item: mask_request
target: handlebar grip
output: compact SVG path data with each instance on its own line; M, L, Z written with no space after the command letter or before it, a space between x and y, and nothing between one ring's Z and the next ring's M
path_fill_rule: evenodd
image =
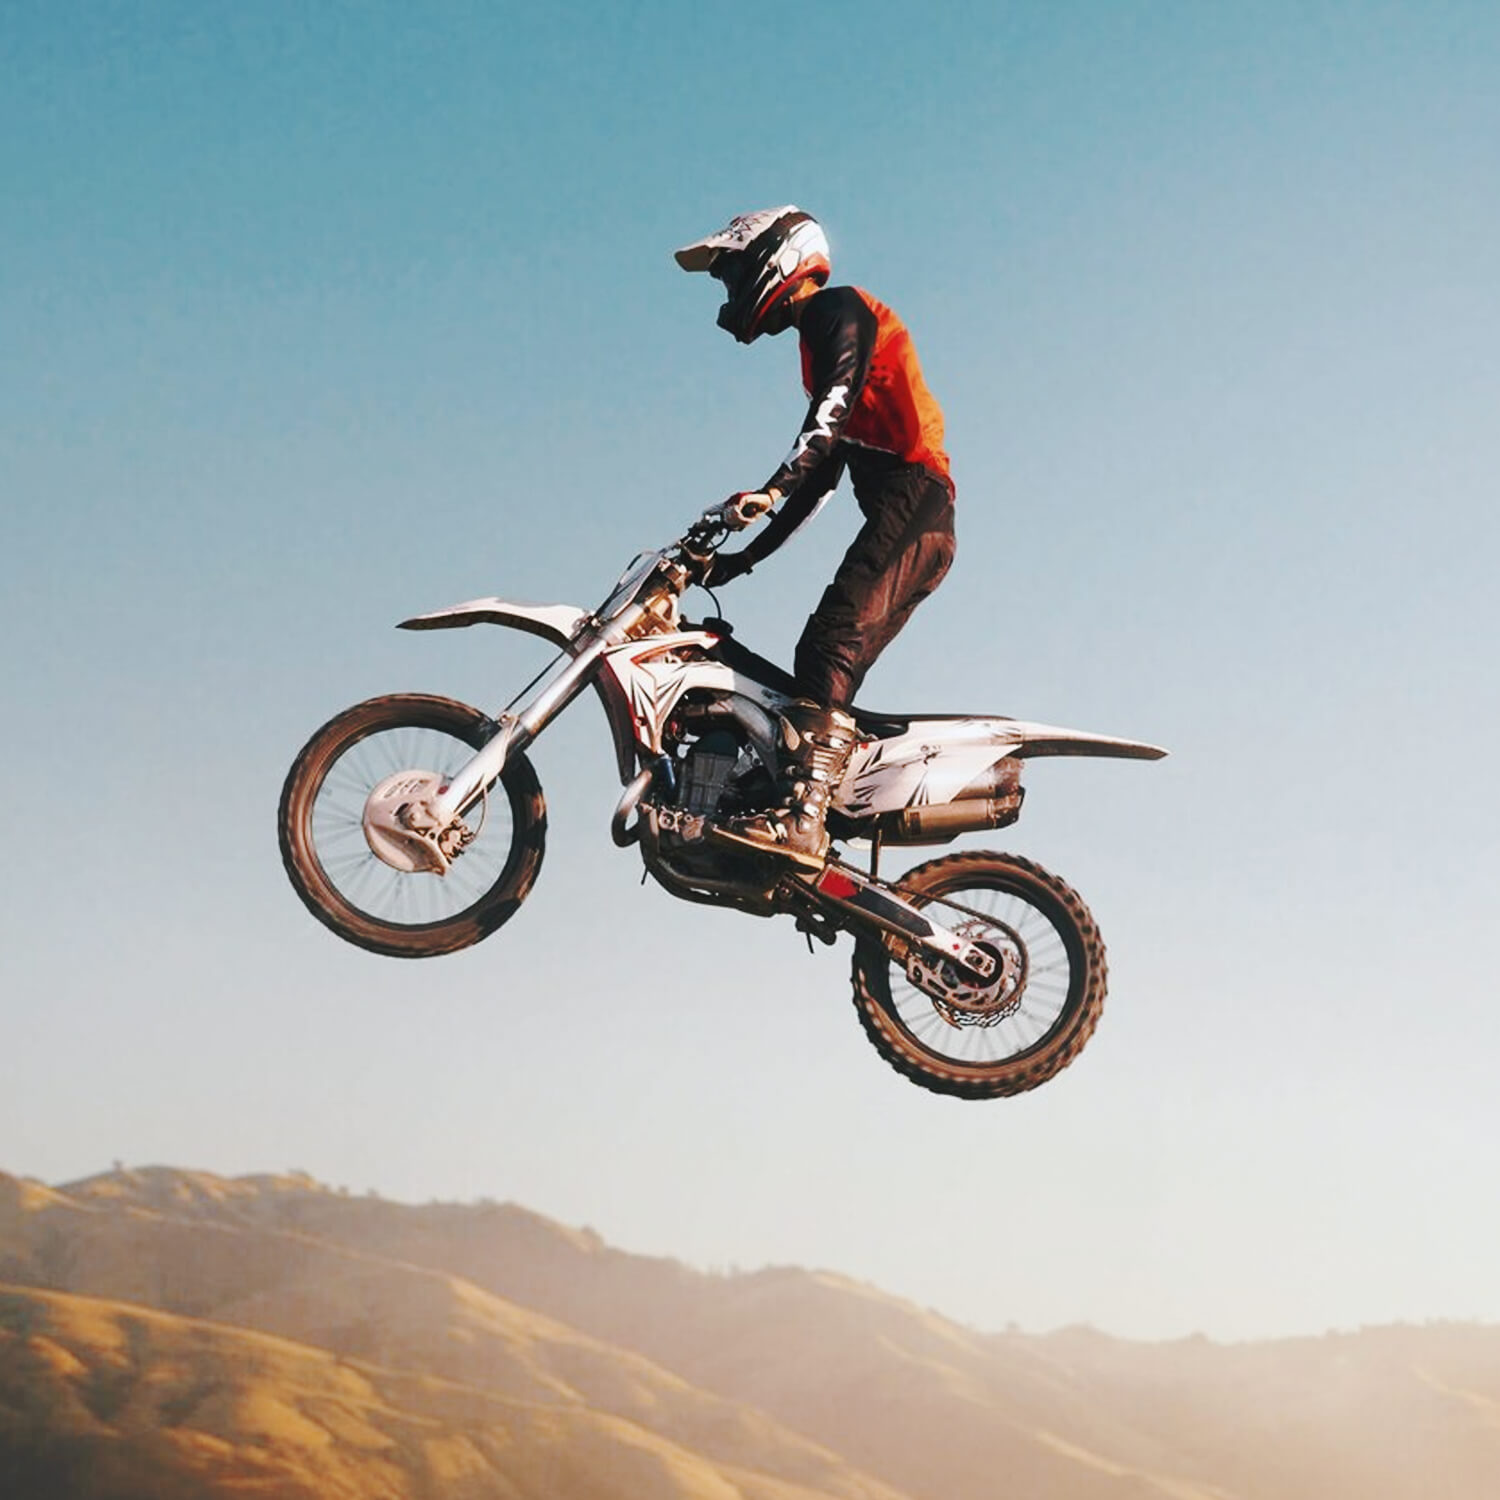
M772 500L763 492L751 492L736 497L734 504L736 514L747 524L772 509Z

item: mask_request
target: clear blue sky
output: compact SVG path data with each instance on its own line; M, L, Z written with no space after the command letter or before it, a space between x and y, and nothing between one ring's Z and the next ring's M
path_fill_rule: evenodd
M679 4L110 4L7 7L0 31L0 676L9 831L0 916L0 1167L58 1182L124 1159L241 1172L291 1167L397 1197L509 1197L626 1246L716 1266L793 1262L847 1271L983 1327L1091 1322L1118 1334L1255 1336L1441 1315L1500 1320L1500 992L1492 952L1500 890L1495 492L1500 471L1500 10L1488 3ZM553 816L547 867L522 916L473 952L422 966L342 947L301 910L280 872L272 824L285 766L322 719L371 693L422 688L497 706L541 660L499 632L403 637L394 621L478 593L593 603L631 554L775 467L802 416L794 348L783 339L741 349L713 326L713 287L677 272L669 252L740 211L788 200L827 222L839 277L869 287L906 316L946 413L960 497L960 561L867 683L871 707L1009 712L1167 743L1161 765L1061 762L1034 769L1025 818L992 841L1055 867L1090 899L1111 948L1112 1001L1084 1058L1038 1095L980 1106L936 1099L905 1084L867 1046L848 1001L846 951L808 956L790 928L674 904L608 842L613 760L593 705L583 702L536 749ZM855 523L846 493L786 552L725 596L745 638L783 658Z

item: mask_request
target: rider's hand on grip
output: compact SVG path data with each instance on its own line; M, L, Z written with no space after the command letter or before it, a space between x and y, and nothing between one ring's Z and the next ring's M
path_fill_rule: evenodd
M707 512L706 517L712 517L729 530L734 531L743 529L772 508L776 497L767 492L738 492L723 503Z

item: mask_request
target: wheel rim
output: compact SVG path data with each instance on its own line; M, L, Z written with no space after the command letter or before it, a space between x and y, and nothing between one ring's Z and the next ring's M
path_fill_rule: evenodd
M888 965L890 1019L923 1051L946 1062L977 1069L1021 1059L1050 1041L1070 1011L1083 983L1083 955L1075 950L1070 927L1025 892L989 885L965 885L913 903L937 908L936 916L970 940L998 952L1002 959L997 976L988 986L965 986L950 965L941 965L919 985L908 971L894 963Z
M477 834L444 875L401 872L383 863L372 852L363 834L363 811L371 789L396 772L413 769L435 772L448 779L472 757L475 746L455 733L431 727L408 725L374 730L342 749L329 765L309 804L306 827L315 859L331 890L344 905L388 927L417 929L453 920L479 903L502 878L512 857L516 819L503 783L464 819Z

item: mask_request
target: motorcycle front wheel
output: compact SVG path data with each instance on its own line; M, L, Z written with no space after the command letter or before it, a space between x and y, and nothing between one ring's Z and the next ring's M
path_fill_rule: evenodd
M324 725L298 754L284 784L279 811L279 839L284 864L293 887L313 915L341 937L372 952L399 957L428 957L456 951L484 939L514 914L536 879L544 853L546 816L542 790L529 761L521 753L510 757L499 781L464 818L475 834L445 874L401 872L376 858L364 836L363 812L371 790L397 771L422 770L450 778L492 734L495 725L475 708L446 698L413 694L381 696L350 708Z
M876 1048L896 1070L931 1091L967 1098L989 1098L1022 1093L1050 1079L1076 1057L1097 1026L1105 998L1106 964L1103 942L1084 903L1063 881L1021 857L979 852L941 857L911 870L896 885L916 907L932 906L935 919L992 954L997 974L986 983L968 982L948 964L914 959L898 964L877 935L858 941L853 966L854 1001L865 1031Z

